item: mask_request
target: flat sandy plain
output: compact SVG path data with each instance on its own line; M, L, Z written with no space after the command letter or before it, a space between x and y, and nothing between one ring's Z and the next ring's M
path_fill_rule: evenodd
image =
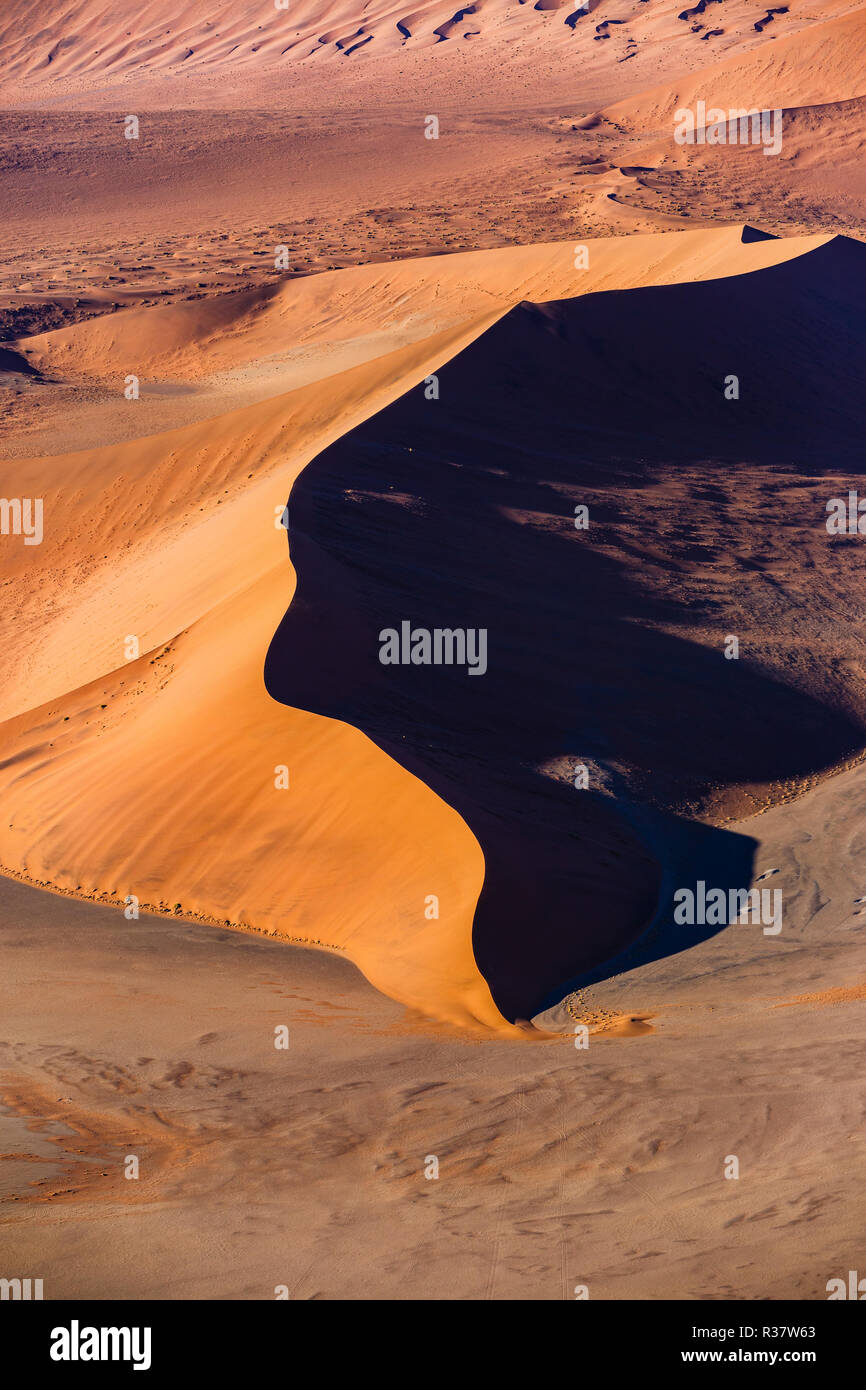
M43 544L4 535L0 723L0 1247L7 1276L43 1278L46 1298L294 1298L545 1299L824 1299L828 1281L862 1265L864 836L866 676L860 537L828 535L825 502L864 484L866 6L809 0L770 12L748 0L713 0L708 14L644 0L541 8L495 0L465 9L293 5L158 0L132 22L103 0L11 0L0 19L0 410L5 496L44 498ZM490 628L490 673L389 671L376 661L378 629L402 618ZM783 892L783 930L674 926L671 894L697 880ZM672 110L696 102L783 110L783 150L674 144ZM590 506L590 531L574 531L574 503ZM589 767L590 790L573 788L575 763Z

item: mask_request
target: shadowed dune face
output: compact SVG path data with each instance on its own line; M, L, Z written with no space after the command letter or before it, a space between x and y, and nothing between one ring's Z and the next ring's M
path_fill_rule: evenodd
M847 487L838 476L859 463L863 422L857 379L865 355L860 247L837 240L791 263L728 281L595 295L576 301L517 308L438 372L438 400L416 388L322 453L295 482L288 525L299 589L267 655L265 681L273 698L354 724L457 809L483 846L486 878L474 922L474 955L500 1009L510 1019L530 1016L567 981L598 968L642 933L657 904L662 918L688 842L692 876L728 886L749 886L751 848L748 838L690 824L696 814L718 820L760 808L770 791L803 788L819 771L860 752L866 718L864 629L851 621L850 592L863 567L856 541L827 535L825 500ZM380 633L405 621L415 628L487 629L487 670L472 677L466 665L382 665ZM739 399L724 398L728 375L739 377ZM574 526L577 506L589 506L589 529ZM739 639L739 659L724 657L729 636ZM581 763L589 770L588 788L572 784ZM662 946L664 952L694 943L693 934Z

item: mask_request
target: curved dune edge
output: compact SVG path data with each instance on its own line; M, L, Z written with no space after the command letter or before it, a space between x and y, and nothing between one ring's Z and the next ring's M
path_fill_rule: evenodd
M165 376L244 369L293 345L301 319L322 326L308 336L323 375L293 388L293 362L275 372L280 392L215 419L192 420L165 434L59 457L12 460L6 464L6 495L45 497L45 544L9 549L3 639L10 678L4 690L0 780L8 813L0 827L0 864L47 887L121 902L130 893L151 906L345 951L377 988L416 1009L460 1025L508 1029L472 956L472 921L485 870L479 845L455 811L352 727L270 701L262 679L263 655L293 593L294 579L275 517L300 470L320 449L420 381L522 299L547 300L601 290L676 283L748 273L815 250L828 236L745 242L740 227L589 242L590 270L575 270L572 244L546 245L359 268L287 284L248 303L133 311L63 329L20 346L47 375L58 375L64 356L74 357L79 375L138 370ZM329 376L334 341L351 324L355 364ZM136 634L142 655L125 662L124 640ZM289 766L290 789L274 788L275 768ZM425 903L436 894L440 919L425 918Z

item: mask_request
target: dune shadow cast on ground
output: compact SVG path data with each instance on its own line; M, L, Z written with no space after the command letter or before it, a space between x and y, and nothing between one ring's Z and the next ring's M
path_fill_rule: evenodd
M436 374L436 387L420 385L324 451L302 473L291 492L288 531L298 590L266 656L265 681L272 698L355 725L459 812L482 846L486 872L472 927L475 958L504 1016L529 1018L571 983L601 977L646 931L644 956L681 950L719 928L658 931L668 892L702 877L716 887L749 887L753 871L753 840L695 819L708 798L718 805L728 789L807 777L861 749L864 725L842 686L815 687L788 659L819 571L802 582L823 525L805 489L790 501L790 482L855 465L863 433L856 378L863 333L852 310L851 267L862 276L861 247L839 241L783 266L727 280L605 294L540 306L520 304ZM487 630L487 670L473 676L465 665L382 665L380 634L405 622L415 629ZM825 382L819 409L803 380ZM731 635L741 634L739 659L724 656ZM740 398L727 400L723 384L734 372ZM859 563L851 548L834 552L840 565ZM576 527L576 507L589 507L588 528ZM776 516L783 474L787 509Z

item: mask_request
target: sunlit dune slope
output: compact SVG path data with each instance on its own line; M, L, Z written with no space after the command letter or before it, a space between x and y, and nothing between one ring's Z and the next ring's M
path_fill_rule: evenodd
M841 244L824 239L744 240L741 228L589 243L589 269L576 268L573 244L528 247L339 272L216 303L117 314L23 342L17 348L40 374L36 390L50 394L53 381L117 382L117 410L140 411L140 438L74 454L7 461L6 495L44 498L45 538L40 547L4 537L3 641L10 678L4 687L1 861L9 869L70 891L154 904L346 950L375 984L398 999L442 1018L497 1026L519 1012L501 984L494 1003L489 933L472 945L473 915L489 853L468 809L451 800L442 781L355 729L351 709L332 717L287 707L267 695L262 672L268 645L291 601L294 581L278 519L294 481L313 456L409 391L477 339L470 362L486 361L485 333L520 300L544 301L589 293L600 314L611 290L621 305L671 291L640 288L713 280L709 325L732 289L790 274L773 300L774 314L793 304L783 343L798 326L834 341L838 273L809 282ZM544 573L525 568L525 545L536 509L533 493L562 461L545 453L545 419L559 427L594 410L595 429L615 430L626 405L634 416L635 379L621 377L621 350L586 362L564 343L549 381L536 381L525 417L538 420L534 481L510 497L499 557L500 583L546 604L551 592ZM608 935L603 901L589 926L578 912L567 927L595 956L636 930L652 899L657 848L624 822L612 802L600 811L644 868L623 864L618 887L595 882L612 906ZM204 414L196 388L178 395L178 426L168 433L147 434L149 373L191 387L232 372L246 401L225 415ZM396 495L388 505L393 539L417 531L411 461L395 455L380 481ZM305 688L345 658L343 617L316 634L320 669L294 672ZM452 582L468 560L443 539L430 580ZM853 712L833 720L827 756L845 755L855 742ZM493 370L504 341L519 362L522 319L512 317L495 329ZM488 438L491 490L511 422L506 414ZM362 506L354 514L355 564L371 542ZM545 987L575 960L544 949ZM141 400L125 401L122 382L131 371L141 377ZM439 898L439 919L424 916L431 894ZM331 691L329 700L355 699L349 686ZM445 398L424 404L448 417ZM650 438L658 440L664 422L653 416ZM127 659L130 637L138 639L140 656ZM285 764L290 787L274 786ZM810 771L794 757L791 775ZM448 369L459 382L462 357Z

